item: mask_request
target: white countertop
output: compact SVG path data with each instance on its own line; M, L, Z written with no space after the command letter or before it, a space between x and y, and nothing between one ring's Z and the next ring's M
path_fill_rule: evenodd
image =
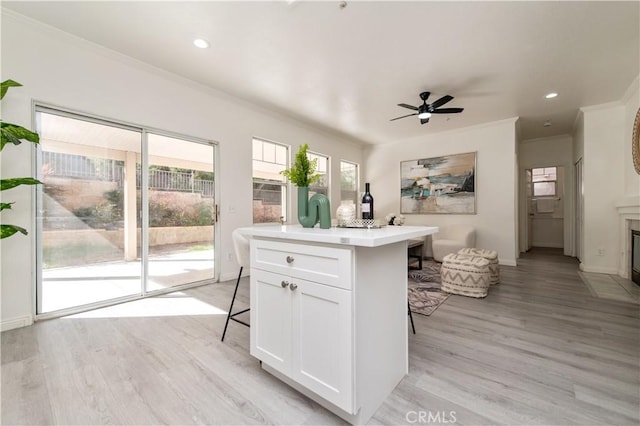
M375 247L430 235L438 232L439 227L415 226L387 226L377 229L339 228L322 229L317 227L311 228L304 228L299 225L274 225L270 226L256 226L240 228L241 233L248 236L323 243L370 247Z

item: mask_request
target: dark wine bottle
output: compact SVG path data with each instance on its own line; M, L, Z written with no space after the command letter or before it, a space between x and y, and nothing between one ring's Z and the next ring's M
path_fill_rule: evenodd
M362 199L361 209L362 213L362 219L366 219L373 220L374 218L374 201L372 196L370 193L370 184L365 182L365 191L364 195Z

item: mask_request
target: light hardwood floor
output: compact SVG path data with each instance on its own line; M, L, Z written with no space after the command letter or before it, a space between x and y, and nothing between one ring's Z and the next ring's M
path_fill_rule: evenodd
M520 258L518 267L501 267L502 283L492 288L488 297L480 300L453 295L429 317L414 315L417 335L409 335L410 372L372 418L370 424L416 424L417 416L461 424L550 425L569 424L592 425L639 425L640 419L640 317L638 304L595 297L580 279L576 262L552 250L535 250ZM258 362L248 354L249 329L231 322L225 343L219 342L225 315L187 315L132 317L112 308L121 316L106 318L65 318L39 322L33 326L2 333L1 400L1 424L343 424L342 420L261 370ZM233 282L200 287L177 295L163 296L174 304L189 297L226 310L233 290ZM248 305L248 279L243 280L238 308Z

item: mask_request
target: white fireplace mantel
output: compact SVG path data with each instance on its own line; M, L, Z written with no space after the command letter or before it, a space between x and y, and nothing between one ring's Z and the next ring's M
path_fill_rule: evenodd
M631 230L640 230L640 196L626 197L619 200L615 204L619 217L619 236L621 259L618 268L618 274L624 278L630 279L631 261Z

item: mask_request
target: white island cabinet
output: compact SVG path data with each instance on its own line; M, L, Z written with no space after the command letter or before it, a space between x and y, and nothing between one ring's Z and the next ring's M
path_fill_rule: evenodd
M297 226L259 226L242 229L242 233L251 237L251 280L250 297L251 317L250 346L251 354L262 361L263 368L351 423L360 425L368 420L408 371L407 276L407 240L421 237L438 232L436 227L391 226L378 229L304 228Z

